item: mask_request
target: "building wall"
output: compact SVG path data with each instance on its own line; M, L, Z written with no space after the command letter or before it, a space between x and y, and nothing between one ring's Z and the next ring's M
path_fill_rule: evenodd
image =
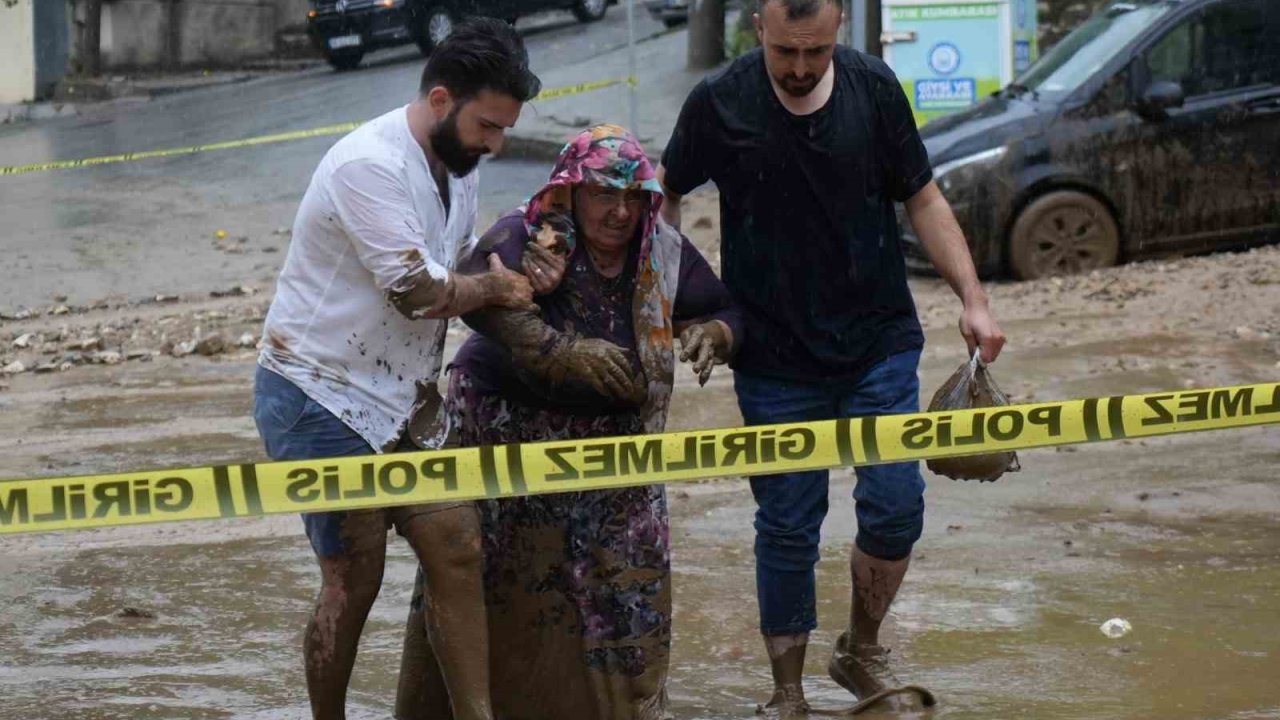
M276 14L276 31L301 31L305 29L306 15L311 6L308 0L275 0Z
M11 104L34 100L36 88L33 0L4 0L0 5L0 104Z
M173 62L181 65L202 66L230 65L243 60L268 56L275 50L278 8L284 0L112 0L103 5L102 51L104 68L111 70L148 69L162 67ZM177 49L171 53L171 44Z

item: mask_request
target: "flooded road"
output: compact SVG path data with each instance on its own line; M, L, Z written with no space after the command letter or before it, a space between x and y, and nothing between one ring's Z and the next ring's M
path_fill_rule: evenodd
M903 678L935 690L941 704L928 718L1280 718L1280 536L1274 525L1280 506L1280 431L1262 428L1023 453L1023 471L993 484L961 483L928 476L926 531L884 631ZM301 633L320 579L297 517L252 519L4 538L0 550L0 718L301 718L308 714L300 654ZM1045 399L1275 380L1280 353L1268 335L1235 332L1234 323L1264 323L1274 287L1237 296L1235 282L1200 300L1232 318L1229 325L1182 305L1192 301L1179 280L1115 301L1080 300L1093 291L1054 283L996 286L992 294L1013 342L994 371L1014 399ZM185 358L14 378L12 390L0 394L0 442L5 476L79 473L263 457L250 417L252 352L220 359ZM671 487L675 604L671 710L681 720L752 718L769 685L766 659L756 630L750 494L742 479ZM351 718L387 718L391 711L414 562L403 541L392 539L384 587L364 635L350 696ZM818 707L847 705L849 697L825 676L827 653L847 618L847 554L854 530L851 472L836 472L819 571L819 627L811 646L807 690ZM938 281L914 281L930 337L921 374L928 393L960 363L951 301ZM737 424L729 374L719 370L705 391L683 376L672 407L672 429ZM1280 275L1280 253L1269 251L1216 267L1191 259L1168 273L1170 279L1253 272L1260 258ZM1144 286L1151 270L1137 265L1094 283L1111 289ZM1130 620L1133 633L1111 641L1097 627L1112 616Z

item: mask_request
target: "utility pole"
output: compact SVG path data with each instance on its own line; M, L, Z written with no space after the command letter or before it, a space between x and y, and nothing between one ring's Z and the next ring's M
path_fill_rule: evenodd
M712 68L721 63L725 58L724 38L725 34L724 24L725 12L724 0L690 0L690 10L687 64L690 69L697 70Z
M881 13L882 9L881 0L853 0L865 4L865 47L864 51L876 57L883 57L883 47L881 41L882 26L881 21Z
M82 64L84 74L91 77L99 75L101 71L101 30L102 0L85 0L84 39Z

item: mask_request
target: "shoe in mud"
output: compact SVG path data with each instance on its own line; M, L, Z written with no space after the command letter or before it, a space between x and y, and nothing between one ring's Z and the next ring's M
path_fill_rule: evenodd
M762 705L757 705L756 714L767 720L801 720L808 717L810 708L803 696L803 692L796 688L786 687L776 692L768 704Z
M855 695L859 699L858 707L865 708L875 706L898 711L913 711L931 707L937 703L932 693L926 689L915 685L904 685L891 671L888 661L890 650L878 645L856 645L852 643L850 634L846 631L838 639L828 666L829 675L837 683Z

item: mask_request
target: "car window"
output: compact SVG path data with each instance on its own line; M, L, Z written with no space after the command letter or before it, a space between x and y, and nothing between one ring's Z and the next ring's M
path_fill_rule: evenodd
M1174 27L1149 49L1146 59L1151 81L1171 81L1180 83L1188 97L1217 93L1279 82L1280 75L1280 11L1271 0L1230 0L1212 6Z

